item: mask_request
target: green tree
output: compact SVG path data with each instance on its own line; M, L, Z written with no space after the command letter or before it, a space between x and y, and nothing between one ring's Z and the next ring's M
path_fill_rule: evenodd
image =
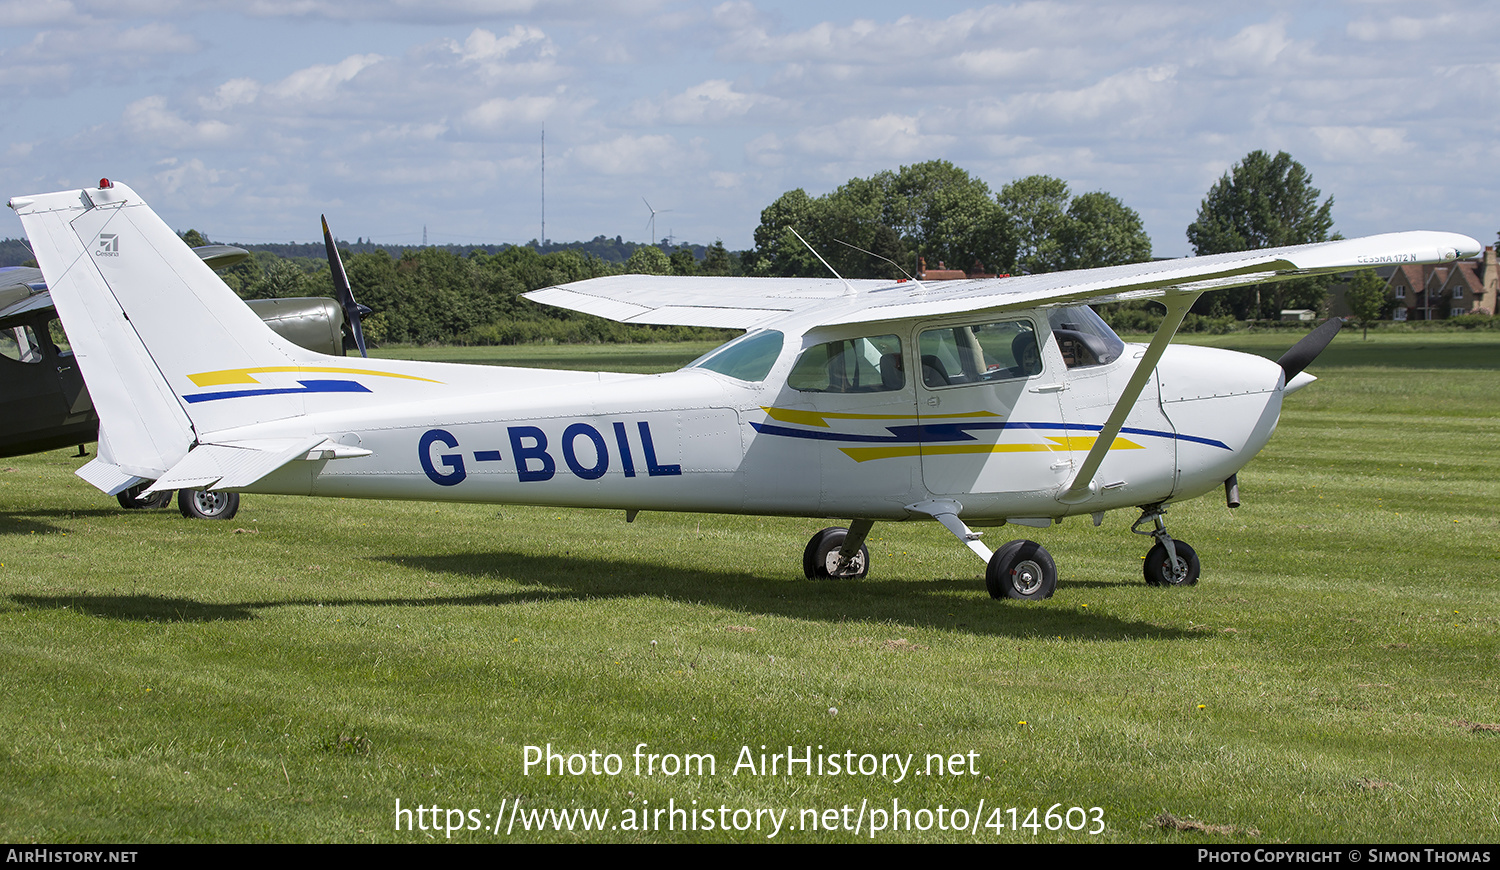
M876 174L869 178L855 178L826 195L813 199L801 189L786 192L763 211L746 271L755 274L812 277L827 276L827 269L790 230L795 229L842 277L899 277L902 269L915 273L917 256L924 256L931 265L941 260L963 269L977 261L992 269L1008 267L1010 257L1005 221L986 184L946 161L930 161Z
M1345 295L1345 299L1353 315L1363 326L1363 337L1367 338L1369 323L1384 316L1388 303L1386 292L1386 283L1374 269L1358 272L1350 283Z
M1151 243L1138 214L1108 193L1097 191L1072 197L1066 182L1049 176L1033 175L1005 185L997 197L1016 247L1016 269L1027 274L1117 265L1150 260Z
M194 248L206 245L211 244L207 237L195 229L189 229L179 235L188 246Z
M1319 203L1320 190L1312 186L1311 174L1284 151L1273 157L1260 149L1249 154L1213 185L1201 205L1196 219L1187 229L1187 237L1198 256L1326 241L1330 238L1332 197ZM1273 317L1288 306L1318 308L1326 294L1326 279L1306 279L1272 285L1259 285L1213 294L1208 313L1219 314L1229 307L1238 319Z
M899 232L907 248L915 254L925 257L930 266L942 261L952 268L968 269L976 262L991 270L1008 270L1014 259L1015 248L1005 216L986 183L947 161L935 160L903 167L890 179L885 224Z
M711 276L729 276L733 270L733 263L730 255L721 240L717 240L707 249L705 258L700 267L701 274Z
M1108 193L1097 191L1077 196L1067 208L1067 221L1059 231L1062 269L1083 269L1150 261L1152 252L1151 240L1145 231L1139 214Z
M697 272L697 262L693 255L691 248L686 245L682 245L670 255L669 259L671 266L671 274L679 276L691 276Z
M760 224L755 231L755 254L751 272L758 275L791 277L817 275L822 267L789 229L795 228L804 233L814 222L814 215L817 209L812 198L800 187L784 193L762 211Z
M625 265L625 272L631 274L642 274L665 275L671 274L672 264L668 255L655 245L647 245L636 248Z
M1006 217L1015 245L1015 266L1020 272L1037 273L1057 271L1065 267L1062 235L1069 222L1067 211L1071 196L1067 183L1051 176L1034 175L1006 184L996 198Z
M305 273L289 260L261 252L256 255L256 260L264 260L258 280L250 286L246 298L258 299L303 297L309 295L307 277Z

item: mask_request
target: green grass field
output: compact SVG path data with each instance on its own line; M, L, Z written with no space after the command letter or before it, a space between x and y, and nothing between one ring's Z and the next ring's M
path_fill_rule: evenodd
M1289 399L1278 434L1240 477L1245 506L1230 512L1215 495L1173 508L1170 528L1201 554L1204 579L1193 589L1151 589L1140 580L1147 539L1131 535L1126 512L1037 532L1063 574L1056 597L1041 603L995 602L984 593L981 563L934 523L876 525L868 580L816 583L801 578L800 553L819 521L645 513L628 526L619 512L251 496L231 522L189 522L173 511L125 512L77 478L70 451L0 461L0 840L11 842L302 841L866 841L884 812L876 842L1490 842L1500 836L1500 600L1495 567L1500 528L1500 342L1483 335L1342 336L1310 370L1322 380ZM409 350L403 356L629 370L668 369L702 352L703 346ZM735 762L810 745L815 755L940 755L961 765L923 775L759 775ZM526 746L545 746L622 765L619 774L526 772ZM524 830L533 810L608 810L604 831ZM1229 335L1203 341L1277 357L1296 337ZM716 769L662 771L688 754L715 758ZM634 773L637 745L661 756L651 774Z

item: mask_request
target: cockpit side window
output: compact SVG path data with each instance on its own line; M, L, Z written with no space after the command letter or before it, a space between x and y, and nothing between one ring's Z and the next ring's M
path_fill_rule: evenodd
M933 388L1029 377L1042 372L1042 361L1034 325L1027 319L939 328L922 332L919 343L922 378L925 386Z
M901 344L898 336L891 334L839 340L816 345L805 350L794 365L788 379L789 387L804 392L855 393L902 390L906 384Z
M701 368L747 382L762 382L772 369L782 350L784 337L780 331L766 330L748 334L719 347L689 364L686 368Z
M1092 309L1086 306L1074 306L1049 310L1048 317L1052 332L1068 368L1102 365L1112 362L1120 356L1124 348L1124 343Z

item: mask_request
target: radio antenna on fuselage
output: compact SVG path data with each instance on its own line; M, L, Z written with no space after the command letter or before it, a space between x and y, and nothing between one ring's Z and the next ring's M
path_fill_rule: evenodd
M788 225L787 229L791 231L796 237L800 241L809 249L829 271L845 285L846 289L846 295L852 296L857 294L855 288L845 279L792 227Z
M896 262L880 255L839 239L833 239L838 243L846 246L891 264L909 280L916 285L918 290L925 291L925 286L917 279L905 270Z

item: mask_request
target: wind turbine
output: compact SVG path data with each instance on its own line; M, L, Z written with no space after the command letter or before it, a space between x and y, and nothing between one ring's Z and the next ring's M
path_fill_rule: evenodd
M650 244L655 245L658 243L655 233L655 219L658 213L669 213L671 209L662 210L659 212L651 206L649 202L643 196L643 201L650 212L649 227L650 225Z

